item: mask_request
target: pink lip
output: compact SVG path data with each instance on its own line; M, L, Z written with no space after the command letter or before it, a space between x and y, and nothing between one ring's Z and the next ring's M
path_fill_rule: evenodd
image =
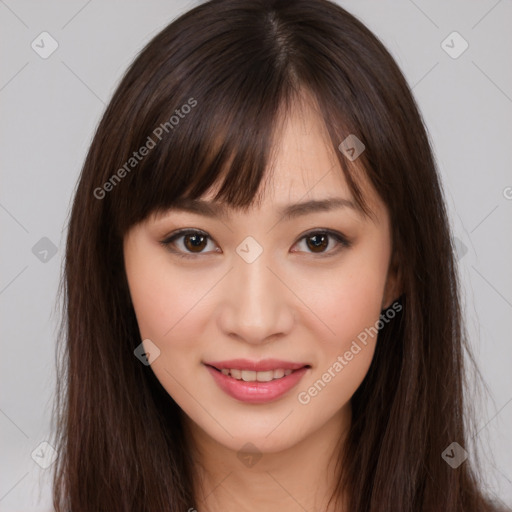
M236 369L241 370L266 371L280 369L285 369L297 370L307 365L307 363L296 363L284 361L276 359L266 359L258 361L253 361L245 359L234 359L232 360L205 362L204 364L215 367L220 370L223 369Z
M221 390L233 398L240 401L254 404L270 402L277 399L295 387L309 369L309 367L303 366L293 371L287 376L268 382L246 382L242 380L238 380L228 375L225 375L207 363L206 367ZM271 369L283 368L283 366L275 366ZM258 371L266 371L264 370L255 370ZM236 368L236 366L229 368Z

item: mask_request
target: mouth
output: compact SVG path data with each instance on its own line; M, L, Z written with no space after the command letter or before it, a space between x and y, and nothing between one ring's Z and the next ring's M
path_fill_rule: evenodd
M275 400L297 385L307 371L311 369L311 365L303 363L295 363L270 359L257 362L245 360L237 360L203 363L220 389L233 398L242 402L255 403L264 403Z
M204 364L220 372L224 375L229 376L237 380L242 380L246 382L268 382L285 377L296 371L306 367L310 369L311 365L304 363L299 363L275 359L268 359L257 361L253 361L245 359L232 359L232 360L205 362Z
M310 365L304 365L297 369L288 369L280 368L263 371L245 370L234 368L219 368L210 365L206 365L219 372L234 379L246 382L269 382L275 380L281 379L303 368L310 368Z

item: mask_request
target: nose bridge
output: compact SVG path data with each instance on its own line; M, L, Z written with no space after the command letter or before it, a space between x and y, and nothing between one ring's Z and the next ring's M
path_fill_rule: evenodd
M239 338L251 343L264 343L277 334L281 334L290 329L293 317L290 308L286 288L271 270L272 264L269 251L262 251L254 260L244 254L243 249L249 247L248 255L254 248L250 246L246 246L242 243L238 249L240 257L236 256L233 270L229 273L228 292L228 299L222 317L224 321L222 327L225 332L231 335L236 334Z

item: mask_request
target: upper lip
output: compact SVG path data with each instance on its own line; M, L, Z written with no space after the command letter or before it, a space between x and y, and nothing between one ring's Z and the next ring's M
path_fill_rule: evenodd
M265 359L257 361L254 361L246 359L231 359L233 360L215 361L210 361L203 363L219 370L226 369L233 369L255 371L267 371L271 370L284 369L296 370L309 365L306 363L298 363L274 359Z

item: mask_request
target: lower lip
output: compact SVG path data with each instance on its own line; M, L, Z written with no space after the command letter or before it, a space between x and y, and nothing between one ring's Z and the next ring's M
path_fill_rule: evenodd
M308 369L308 367L301 368L284 377L267 382L246 382L242 380L237 380L230 376L226 375L210 366L205 365L219 387L227 394L233 398L246 403L266 403L277 399L297 385Z

